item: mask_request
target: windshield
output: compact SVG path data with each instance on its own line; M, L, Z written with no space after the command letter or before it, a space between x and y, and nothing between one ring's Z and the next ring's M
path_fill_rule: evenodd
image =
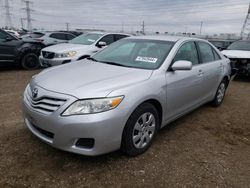
M90 45L94 43L96 41L102 36L104 35L102 34L98 34L91 33L87 34L83 34L69 41L69 43L76 44Z
M226 49L231 50L239 50L250 51L250 41L238 41L233 43Z
M156 69L160 67L169 53L171 49L174 44L174 42L154 40L128 39L124 39L112 44L108 47L91 57L100 62L119 65L121 66L137 68L148 69Z

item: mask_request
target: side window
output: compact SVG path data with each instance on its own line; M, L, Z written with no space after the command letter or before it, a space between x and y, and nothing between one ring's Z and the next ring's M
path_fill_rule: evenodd
M0 31L0 40L4 40L7 36L4 32Z
M107 35L105 36L99 41L106 42L107 46L108 45L114 42L114 35Z
M71 39L75 38L75 36L68 34L66 34L67 40L73 40Z
M213 48L214 58L216 61L221 59L221 58L215 50Z
M211 62L215 60L213 50L211 46L207 43L203 42L197 42L198 46L199 46L201 58L203 63Z
M67 40L66 37L66 35L62 33L54 33L49 36L52 38L62 40Z
M117 41L124 38L129 37L126 35L117 35L119 34L115 35L115 41Z
M194 42L188 42L184 44L183 44L179 50L178 51L174 59L174 63L175 61L184 60L192 62L193 65L199 64L199 60L197 51L196 46Z

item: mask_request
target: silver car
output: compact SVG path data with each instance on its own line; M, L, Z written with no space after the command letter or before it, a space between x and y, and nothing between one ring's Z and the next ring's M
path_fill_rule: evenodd
M59 65L80 60L89 57L93 54L101 50L108 45L109 45L114 42L126 37L127 37L131 36L127 34L112 33L90 32L92 33L83 34L71 40L67 43L64 43L51 46L45 48L41 50L41 54L39 58L40 63L42 67L47 67Z
M215 106L219 106L223 101L226 89L230 81L231 70L229 60L222 55L217 49L205 40L178 37L156 36L142 36L123 39L113 44L89 58L78 63L66 64L62 66L50 68L33 77L31 81L25 89L23 101L23 111L26 125L33 134L46 143L54 147L67 151L85 155L99 155L120 149L129 155L134 156L145 152L150 146L158 130L171 122L204 104L210 102Z

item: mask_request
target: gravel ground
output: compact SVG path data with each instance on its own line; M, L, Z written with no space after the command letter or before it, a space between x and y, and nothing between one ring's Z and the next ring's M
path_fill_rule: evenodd
M176 121L160 131L150 149L143 155L133 158L128 158L118 151L107 155L96 157L86 157L57 150L41 142L30 133L25 126L22 117L20 105L23 91L31 76L39 71L5 70L0 72L0 150L0 187L98 187L205 187L250 187L250 80L244 79L233 81L230 86L223 105L218 108L213 108L208 105L204 106Z

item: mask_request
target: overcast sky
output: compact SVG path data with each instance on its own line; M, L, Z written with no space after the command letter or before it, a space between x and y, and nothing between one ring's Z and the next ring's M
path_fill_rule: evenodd
M66 22L70 22L70 29L81 28L88 28L114 30L122 30L122 24L125 31L133 31L140 30L143 19L146 25L145 29L148 33L157 31L164 32L194 32L199 33L201 20L203 23L203 33L239 33L243 24L244 20L246 16L249 4L249 0L32 0L34 4L30 7L34 10L31 17L35 19L32 23L34 28L43 28L48 30L57 29L66 29ZM12 7L11 11L12 15L12 22L15 27L20 27L20 17L26 17L25 12L21 9L26 5L20 0L9 0ZM3 6L0 10L1 17L0 22L0 26L5 26L5 16ZM2 6L5 0L0 0Z

